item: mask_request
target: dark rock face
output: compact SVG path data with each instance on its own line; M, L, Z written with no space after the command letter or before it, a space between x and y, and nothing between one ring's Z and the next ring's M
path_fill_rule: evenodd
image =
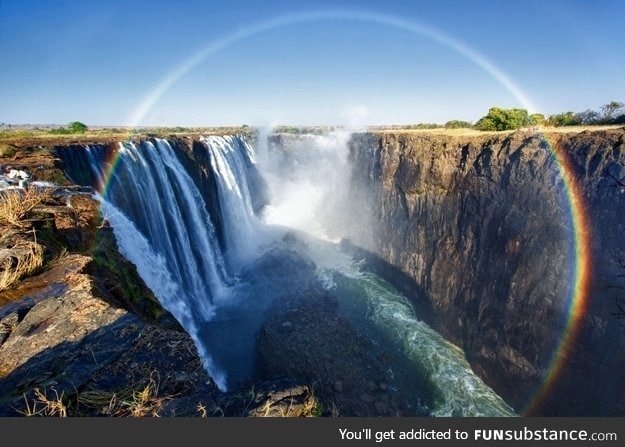
M427 416L426 408L410 408L395 390L395 384L387 359L377 353L370 340L356 332L348 322L337 314L336 300L319 285L312 285L287 299L274 302L269 316L259 333L258 348L263 375L267 377L286 375L313 386L315 395L322 404L325 416Z
M354 189L367 191L375 224L372 250L402 275L412 279L414 290L428 301L416 305L432 310L428 318L435 329L464 348L474 369L506 400L521 411L542 380L551 355L562 333L571 289L573 268L572 225L563 183L550 144L570 160L574 180L583 191L585 212L589 218L594 262L588 309L582 323L582 335L573 352L567 353L567 368L557 387L540 411L549 415L604 415L625 413L625 399L615 396L613 378L621 377L620 367L625 359L625 346L618 321L610 314L616 309L608 286L615 283L613 262L625 253L625 202L621 191L601 172L620 169L625 157L623 130L561 135L551 134L548 139L521 131L507 136L456 137L421 134L362 134L353 136L351 151L354 161Z

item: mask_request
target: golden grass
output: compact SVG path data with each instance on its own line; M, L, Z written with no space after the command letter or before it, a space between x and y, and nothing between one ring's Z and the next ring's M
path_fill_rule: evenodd
M37 388L34 389L35 397L31 405L24 395L24 397L26 408L18 411L25 416L67 417L68 415L67 407L63 401L64 393L59 394L56 390L53 389L54 394L54 398L48 398L45 389L43 392Z
M78 404L101 411L104 414L119 417L158 417L162 405L167 398L158 396L159 386L158 373L154 370L148 379L116 392L108 392L97 390L90 390L84 391L78 394L77 399Z
M44 261L44 248L40 245L36 243L28 241L22 241L11 249L19 253L15 256L10 256L4 259L0 265L0 291L5 290L9 288L18 282L24 277L29 275L41 267Z
M144 387L137 391L133 391L132 398L121 403L121 407L125 409L130 417L146 417L150 416L157 417L159 416L158 412L162 405L163 399L158 398L158 384L151 376L147 383Z
M196 409L199 415L199 417L205 418L208 416L207 413L207 408L201 401L197 403Z
M18 228L25 228L30 226L30 222L26 222L26 218L30 212L50 198L50 193L46 191L29 188L24 192L15 190L11 190L0 192L0 224L9 225Z
M24 277L31 274L42 266L44 262L44 248L35 241L31 241L25 238L20 238L8 249L8 253L0 258L0 291L8 289ZM12 190L0 193L0 224L22 231L32 227L32 223L27 220L30 213L49 198L49 193L30 189L24 193Z

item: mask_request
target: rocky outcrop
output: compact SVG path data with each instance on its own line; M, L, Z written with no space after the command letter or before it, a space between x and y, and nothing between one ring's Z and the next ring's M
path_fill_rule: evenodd
M16 247L34 244L42 248L38 267L17 283L0 292L0 374L0 414L4 416L24 414L59 415L109 415L196 414L198 402L211 414L217 407L216 400L221 394L203 370L192 341L161 306L139 278L134 268L118 252L112 231L100 217L98 203L88 195L58 187L37 190L32 187L25 193L12 191L3 193L3 204L14 195L21 196L22 204L32 201L33 205L26 208L13 219L2 218L3 250L10 253L14 262L3 264L4 274L19 269L20 261Z
M322 406L325 415L358 416L424 416L428 414L427 408L411 408L398 392L388 359L376 351L371 341L362 334L358 334L348 321L338 315L336 299L319 285L306 288L286 300L276 300L259 334L258 349L262 372L266 376L286 375L314 385L314 391Z
M380 270L401 284L404 291L412 295L422 315L433 327L464 349L474 369L509 402L521 411L542 381L554 348L560 339L567 313L573 273L572 226L566 190L551 146L570 161L572 179L583 190L584 212L589 217L593 259L593 275L581 337L573 352L567 352L567 369L541 411L551 415L596 415L625 413L625 399L614 396L612 378L620 378L620 366L625 359L625 350L619 322L610 314L616 309L609 286L615 283L614 261L625 252L625 202L620 189L603 172L622 174L625 158L624 131L623 130L542 135L523 132L465 137L412 133L355 134L350 145L354 162L353 188L366 192L373 219L373 251L381 257Z

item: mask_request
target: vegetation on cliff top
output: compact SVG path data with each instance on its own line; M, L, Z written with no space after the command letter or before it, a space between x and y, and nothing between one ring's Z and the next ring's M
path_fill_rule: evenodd
M428 130L439 129L448 131L460 129L489 132L515 130L526 127L539 126L543 128L552 128L582 126L597 126L620 125L625 124L625 103L617 101L612 101L600 107L599 111L594 111L590 109L580 112L569 111L557 114L546 116L540 113L529 114L527 110L520 108L511 108L491 107L486 115L480 118L475 124L460 120L450 120L444 124L430 123L423 123L393 126L378 126L375 130Z

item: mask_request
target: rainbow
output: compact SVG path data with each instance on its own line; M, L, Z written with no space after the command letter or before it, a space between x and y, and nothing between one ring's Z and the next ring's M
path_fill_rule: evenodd
M209 43L164 76L146 95L128 120L131 128L139 126L148 113L168 91L188 73L209 57L242 40L285 26L328 20L362 21L384 25L428 38L454 51L476 64L501 85L526 109L532 113L537 108L511 78L486 57L464 43L435 29L416 22L394 16L360 11L331 10L283 15L264 21L251 24ZM527 415L536 413L551 393L567 366L567 361L576 344L588 303L588 290L591 272L591 262L588 219L586 215L582 192L576 180L571 161L564 151L543 135L553 156L564 184L564 190L572 226L573 270L573 281L567 301L568 309L562 334L553 351L542 382L528 402L522 413ZM106 194L112 175L117 167L123 149L110 151L106 170L98 188L102 195Z
M122 155L125 150L124 145L126 143L119 142L117 147L108 146L106 152L106 156L101 175L96 181L95 187L98 192L103 198L107 198L107 193L115 172L122 158Z
M438 30L415 21L409 21L396 16L357 10L326 10L322 11L310 11L305 13L280 15L271 19L250 24L216 40L201 48L162 78L150 91L139 105L130 118L129 122L131 127L138 127L146 115L169 90L183 77L209 57L240 41L252 38L257 35L283 27L322 21L352 21L374 23L405 31L412 34L426 37L454 51L475 64L483 70L502 86L521 104L531 113L536 112L536 107L511 78L501 70L485 56L464 43Z
M568 299L564 330L560 339L553 351L541 384L529 401L522 413L526 415L533 415L537 413L552 391L566 369L568 360L574 349L580 333L584 316L588 306L589 289L592 267L592 260L590 246L590 227L586 213L583 198L583 193L575 177L574 170L569 155L555 142L547 135L543 135L544 140L548 143L549 150L554 157L564 184L564 189L571 220L573 237L573 282Z

